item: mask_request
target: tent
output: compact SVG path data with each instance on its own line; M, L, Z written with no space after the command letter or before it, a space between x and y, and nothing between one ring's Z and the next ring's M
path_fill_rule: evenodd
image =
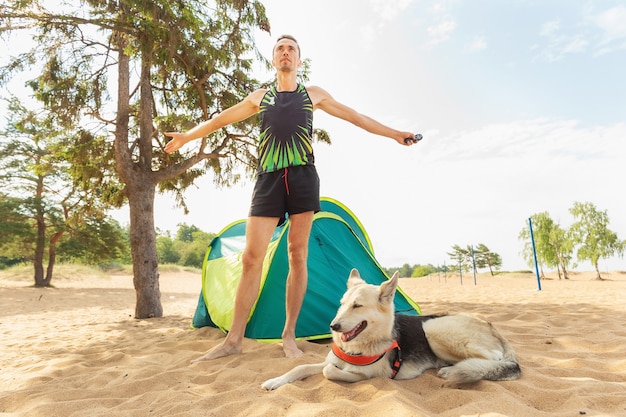
M296 338L319 339L330 337L329 325L336 313L341 298L347 287L347 279L352 268L357 268L365 281L378 285L389 278L374 256L373 247L365 230L354 214L341 203L331 198L323 197L321 201L321 211L315 214L309 242L308 271L308 284L301 312L296 327ZM240 258L245 245L246 220L238 220L225 227L209 244L202 269L202 289L191 327L213 326L227 332L232 321L235 295L242 268ZM280 340L285 318L285 288L288 271L287 238L289 220L275 229L264 260L260 290L247 324L245 337L264 340ZM397 313L416 315L421 314L420 307L399 288L394 298Z

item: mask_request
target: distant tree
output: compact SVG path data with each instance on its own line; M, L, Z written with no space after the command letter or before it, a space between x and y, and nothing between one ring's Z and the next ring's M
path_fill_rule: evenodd
M455 267L453 265L459 265L460 262L463 271L472 271L476 266L476 269L489 268L491 275L494 275L493 269L498 270L501 268L502 262L500 255L489 250L487 246L483 244L480 244L473 248L472 245L468 245L464 248L458 245L454 245L451 252L447 253L453 264L447 268L454 271Z
M432 265L428 264L430 265L416 265L413 267L413 271L410 276L414 278L427 276L436 272L437 272L437 268Z
M35 286L50 286L59 248L65 249L67 258L75 257L80 251L80 258L91 261L114 259L122 252L122 239L118 229L105 214L105 206L100 205L97 198L72 178L70 167L63 156L65 150L63 144L67 136L84 136L89 134L79 129L67 130L58 125L56 115L43 111L37 112L26 109L17 99L9 100L9 125L7 131L0 133L0 177L4 184L4 192L12 197L3 204L4 210L10 209L9 203L13 203L12 213L2 221L8 223L10 218L13 225L4 230L10 233L14 250L19 240L22 255L33 263ZM63 238L76 240L72 246L68 241L65 247L60 246Z
M393 267L383 267L383 271L389 276L392 276L395 272L399 270L399 268Z
M58 252L60 262L78 262L91 265L105 265L117 261L123 263L128 264L130 259L130 249L128 244L127 233L120 225L117 221L108 217L95 217L90 219L85 219L79 226L69 230L66 238L60 241Z
M197 226L193 225L188 225L185 223L181 223L183 224L178 224L178 227L176 235L176 240L183 242L190 242L194 241L194 233L201 231Z
M34 231L27 217L22 209L22 199L12 196L0 191L0 231L0 264L3 266L10 266L17 263L23 262L30 258L26 256L30 248L27 243L34 240Z
M600 211L591 203L587 202L585 203L575 202L573 206L569 211L574 216L576 220L572 225L570 229L572 238L578 246L577 253L577 257L579 261L589 260L596 270L597 275L597 279L602 280L598 265L600 259L609 257L615 255L623 256L624 250L626 246L626 242L619 239L616 233L612 231L608 228L609 222L607 211Z
M164 235L157 235L156 242L157 250L157 254L159 263L171 264L175 264L179 262L181 256L179 252L175 249L175 242L168 233Z
M560 280L562 271L564 279L569 279L568 271L571 260L574 247L574 242L571 237L571 233L567 230L562 229L558 224L555 224L550 233L549 238L552 245L557 262L557 269Z
M402 277L412 277L414 272L414 268L417 266L412 266L407 263L406 263L401 266L402 267L397 267L383 268L383 269L388 276L392 276L394 273L398 272L399 276Z
M531 237L529 223L520 231L518 238L524 242L524 248L522 254L524 259L530 267L534 266L535 261L534 256L536 254L541 277L545 277L543 266L554 266L556 257L555 257L552 246L550 242L550 236L554 223L548 212L543 212L535 214L530 217L532 222L533 237ZM533 252L533 238L534 237L535 249Z
M398 272L400 277L411 277L413 271L413 267L411 266L407 263L405 263L399 268Z
M502 265L502 260L500 255L496 253L490 251L487 246L483 244L479 244L474 250L474 255L476 259L476 264L477 268L488 268L492 276L494 275L494 269L499 270Z
M204 232L194 225L188 225L183 223L178 225L176 233L176 238L172 239L169 232L157 235L157 250L160 263L173 263L184 266L189 266L201 269L209 243L217 236L213 233Z
M187 242L182 242L184 241L177 242L177 247L181 256L179 263L185 266L189 266L199 268L201 269L208 246L211 241L215 236L215 234L202 231L197 228L198 227L192 226L196 229L191 235L191 241Z
M130 243L130 229L129 225L125 225L121 230L123 243L124 245L124 251L113 261L119 263L123 265L132 265L132 257Z
M450 258L452 265L460 266L463 271L469 271L473 269L473 263L471 250L471 246L468 245L466 248L462 248L462 247L458 245L454 245L451 252L447 253ZM452 270L456 267L450 266L449 270Z

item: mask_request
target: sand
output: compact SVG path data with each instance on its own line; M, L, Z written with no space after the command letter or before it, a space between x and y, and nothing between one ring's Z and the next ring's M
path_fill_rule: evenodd
M50 289L33 288L29 282L0 277L0 416L365 416L626 416L626 273L616 272L605 273L606 281L594 281L594 273L576 273L567 282L550 273L539 291L533 274L479 275L475 286L472 275L455 276L400 280L400 287L419 304L425 314L448 311L478 313L494 323L516 348L523 372L520 380L499 382L483 381L463 388L448 386L432 369L414 380L400 381L378 378L353 384L330 382L319 375L268 392L259 387L263 381L287 371L295 365L323 361L329 345L298 341L305 354L297 359L284 359L280 345L244 340L244 354L192 365L188 362L216 344L224 335L214 328L190 329L190 323L200 290L200 276L192 272L163 273L160 279L165 318L142 320L133 319L135 296L130 276L86 276L56 280Z

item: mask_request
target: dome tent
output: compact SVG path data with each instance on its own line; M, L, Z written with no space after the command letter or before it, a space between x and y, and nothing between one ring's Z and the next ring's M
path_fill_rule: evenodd
M308 285L296 327L296 338L319 339L330 337L329 325L336 313L342 296L347 288L347 279L352 268L358 269L363 279L368 283L378 285L389 278L374 256L373 247L365 230L354 214L341 203L331 198L323 197L321 201L321 211L315 214L309 241L308 268ZM239 220L225 227L209 244L202 269L202 289L191 327L213 326L227 332L232 321L235 296L242 269L241 257L245 244L246 220ZM287 240L289 225L288 220L274 230L264 261L259 293L250 314L244 337L263 340L280 340L285 318L285 288L288 271ZM397 314L421 315L420 307L399 288L394 299Z

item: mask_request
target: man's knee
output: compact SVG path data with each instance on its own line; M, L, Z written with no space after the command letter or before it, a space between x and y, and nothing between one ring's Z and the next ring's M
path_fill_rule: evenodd
M242 254L241 260L243 269L245 269L257 267L258 265L262 265L264 258L265 254L257 251L251 250L245 250Z
M288 252L289 260L290 265L297 266L302 266L306 267L307 260L308 254L308 246L297 247L299 246L294 247L290 247Z

